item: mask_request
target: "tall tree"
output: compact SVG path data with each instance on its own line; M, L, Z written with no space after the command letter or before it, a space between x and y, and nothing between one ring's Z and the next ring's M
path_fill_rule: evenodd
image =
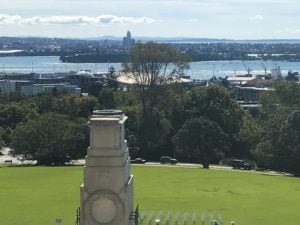
M300 114L299 110L300 104L300 85L291 81L281 81L275 83L273 86L275 90L263 93L260 99L261 107L261 123L263 126L263 131L261 141L252 152L254 156L258 161L260 165L277 170L290 172L300 176L300 169L298 165L300 158L300 153L298 141L300 137L299 127L300 125Z
M143 112L146 113L148 108L152 109L156 102L159 94L155 88L159 86L166 83L170 77L172 77L175 71L180 70L181 72L184 68L188 68L188 63L189 59L188 56L184 55L171 45L150 42L145 44L141 43L136 44L133 48L130 49L128 62L123 63L123 67L124 71L134 78L138 87L139 92L140 96L140 100L143 108Z
M240 130L237 136L237 149L239 149L239 151L235 152L235 157L238 158L244 158L251 159L253 158L251 152L255 149L257 145L261 140L262 129L260 125L257 120L254 119L249 116L245 116L241 124Z
M25 158L37 160L38 164L44 165L59 164L63 164L71 158L76 159L83 156L88 145L87 131L85 123L82 121L71 121L68 116L54 113L48 113L40 116L34 120L30 120L17 126L17 128L13 131L11 147L13 148L15 154L23 154Z
M38 113L40 114L49 112L54 111L54 106L55 98L51 95L48 93L43 93L36 96L31 97L30 100L34 102L36 104Z
M114 97L113 89L105 87L107 88L104 88L99 92L98 99L100 103L101 107L101 108L106 109L114 109L116 107L116 103Z
M38 116L36 107L37 108L35 104L29 102L23 101L19 102L12 102L4 104L0 104L0 125L4 128L9 128L14 129L18 123L22 122L26 122L28 119L32 119Z
M86 96L66 95L59 99L57 103L57 111L60 113L68 115L72 117L83 117L87 118L92 113L93 109L97 102L97 98L93 96Z
M282 168L283 168L287 171L292 173L300 177L300 141L299 143L300 137L300 110L293 110L288 116L282 125L280 132L279 141L280 145L278 147L277 151L277 155L276 155L278 159L277 162L281 164Z
M139 43L130 49L128 62L123 63L123 68L127 75L133 78L136 82L137 97L141 107L141 114L138 134L139 146L141 147L141 151L148 157L152 158L151 152L158 150L158 146L162 143L162 138L167 136L170 130L168 127L168 122L162 114L160 109L158 109L158 104L161 99L163 99L166 91L166 85L170 80L174 80L174 71L182 71L183 69L188 67L189 58L170 45L150 42L145 44Z
M240 125L242 120L245 113L236 101L232 95L229 90L220 85L212 85L208 87L195 88L191 91L190 96L191 100L190 105L193 115L198 116L205 116L210 119L218 123L226 133L235 133L239 131Z
M204 168L208 168L212 160L220 159L223 153L228 146L228 142L227 135L223 131L221 127L215 122L210 120L203 117L198 118L193 118L186 121L183 126L174 137L174 142L177 147L178 151L182 154L186 154L189 161L193 161L197 160L202 164Z
M229 135L230 142L232 146L227 153L227 156L236 157L239 155L240 150L238 146L239 140L238 135L245 115L245 111L241 108L233 97L229 90L220 85L213 85L206 87L194 88L190 93L190 98L187 109L193 117L198 117L203 116L217 123L222 129L225 133Z

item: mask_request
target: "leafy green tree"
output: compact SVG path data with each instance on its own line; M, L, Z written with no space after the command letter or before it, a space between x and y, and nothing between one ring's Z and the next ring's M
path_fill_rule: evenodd
M97 103L97 98L93 96L83 96L69 95L65 95L57 101L57 111L60 113L68 115L75 118L76 117L83 117L87 118L92 112Z
M5 133L5 129L4 128L0 126L0 147L1 149L4 145L5 147L5 141L3 137L3 136Z
M270 114L266 114L261 118L260 122L262 125L262 129L260 141L255 148L251 152L257 162L258 166L265 168L273 169L278 170L284 170L281 166L281 160L276 157L277 153L278 146L280 146L280 139L279 139L281 131L282 125L286 119L290 108L283 106L278 106L277 104L275 110ZM276 160L279 159L279 161Z
M259 168L273 168L274 154L274 147L272 143L270 141L266 140L261 142L260 142L256 145L254 149L251 150L251 154L252 154Z
M300 177L300 141L299 143L300 137L300 110L293 110L288 116L282 125L280 132L279 139L279 145L277 149L276 154L277 162L281 164L281 167L287 171L292 173Z
M138 106L136 92L130 89L126 91L114 91L114 99L116 106L120 108L121 107L127 107L136 108Z
M138 91L136 94L141 111L139 127L137 132L139 136L138 138L141 151L146 156L152 158L158 157L160 151L159 148L166 143L164 138L169 137L170 141L170 128L168 120L159 106L159 102L165 97L166 87L174 77L174 71L181 71L185 68L188 68L188 64L189 58L170 45L150 42L145 44L139 43L129 50L129 58L127 62L123 63L123 68L127 75L132 77L136 82L134 90Z
M245 116L245 111L241 108L233 97L231 93L227 89L220 85L212 85L208 87L193 88L189 93L190 97L187 107L187 109L193 117L198 117L202 116L207 118L217 123L222 129L225 133L229 135L229 140L231 144L231 147L226 154L229 157L236 157L240 155L239 142L239 134L243 120Z
M219 126L227 133L236 133L239 131L241 122L245 114L244 110L240 107L232 95L229 90L219 85L212 85L208 87L202 87L193 89L190 94L191 99L190 104L191 109L194 116L204 116L218 123Z
M124 106L120 108L125 114L128 118L128 119L126 122L126 128L125 137L128 143L127 143L130 153L130 155L132 158L141 157L140 149L138 141L138 130L140 119L139 111L137 107L132 106L126 107L124 107Z
M273 114L274 111L276 111L276 109L279 103L279 101L277 97L275 92L272 90L267 90L269 91L264 91L260 94L259 99L260 106L259 109L259 116L261 121L265 121L268 120L269 116Z
M88 135L86 125L81 121L71 121L68 116L54 113L46 113L34 120L30 120L25 123L19 124L13 132L11 147L14 149L14 154L23 154L26 159L30 159L37 160L38 164L43 165L60 165L71 159L76 159L83 156L88 145Z
M11 142L12 129L8 127L9 128L7 128L2 131L1 129L1 138L3 142L5 145L9 145Z
M55 100L52 95L44 93L36 96L34 96L29 100L31 101L36 105L38 113L41 114L54 111L54 104Z
M263 139L256 147L252 152L252 153L257 161L259 166L292 173L299 176L300 174L299 160L300 158L300 146L299 141L300 135L300 131L299 127L300 123L300 110L293 110L287 117L285 113L280 118L277 116L273 116L275 121L267 123L271 125L263 127L266 129Z
M126 139L128 143L129 153L130 151L130 157L132 158L136 158L140 156L139 149L139 148L137 144L137 139L135 135L133 134L128 134L130 135L126 135ZM126 130L127 132L129 131L127 130Z
M164 97L159 100L157 107L161 112L162 113L164 113L164 117L168 119L172 125L173 129L173 133L174 132L172 136L174 136L176 132L177 131L181 128L186 119L190 117L190 108L188 107L190 98L189 93L189 91L183 86L179 84L172 84L167 86L166 87L164 93Z
M175 145L177 146L178 152L182 154L186 154L188 159L191 161L197 160L197 161L201 162L204 168L209 168L209 165L213 160L220 159L224 152L228 146L227 135L223 131L221 127L215 122L210 120L203 117L193 118L186 121L181 129L177 133L174 138Z
M160 85L166 84L168 80L173 74L172 72L175 70L180 70L184 68L188 68L188 64L189 58L185 55L180 52L175 48L171 45L149 42L144 44L140 43L136 44L133 48L130 49L128 62L123 63L123 67L125 72L130 73L135 80L139 91L139 96L142 106L142 110L144 114L148 113L148 109L153 109L157 101L158 96L160 96L159 89Z
M91 95L97 97L102 89L103 87L103 83L97 82L95 83L91 83L89 86L87 92L88 90L89 95Z
M238 151L234 153L234 156L238 158L252 159L252 155L251 153L256 147L259 142L260 144L262 132L262 128L258 122L258 121L254 119L249 116L245 116L242 121L240 129L238 134L237 135L237 141L238 139L237 147Z
M146 124L142 117L140 120L141 122L138 129L138 145L140 146L140 150L141 156L149 160L157 160L160 156L165 154L169 151L174 152L170 149L165 149L171 140L171 136L172 126L169 120L155 107L153 114L152 121L148 120Z
M175 149L174 142L172 142L172 138L182 126L184 123L190 116L187 105L188 103L189 97L187 89L181 84L171 84L165 86L163 95L164 97L159 99L159 101L156 107L159 113L159 115L155 117L160 119L159 123L161 127L155 132L159 134L156 138L155 136L156 141L159 145L159 149L158 149L160 153L156 159L163 155L167 155L174 156L175 154ZM179 158L179 160L184 160L183 158Z
M23 101L21 102L13 102L5 104L0 104L0 125L4 128L9 128L14 129L18 123L22 122L26 122L28 119L32 119L36 117L38 115L37 112L36 105L29 102Z
M98 97L99 101L100 104L102 109L115 109L116 107L116 102L115 102L113 90L110 88L103 88L100 92Z
M19 92L13 92L11 93L0 93L0 104L5 104L13 102L19 102L24 101L28 98L27 97L23 95Z
M297 165L299 160L299 149L298 142L300 133L298 127L300 119L299 115L300 99L299 101L300 93L300 85L291 81L280 81L273 84L274 90L262 94L260 99L261 107L261 123L263 127L262 137L261 141L252 152L254 156L258 161L260 165L273 169L283 171L290 172L296 175L299 175L299 169Z
M278 106L289 106L287 107L299 106L300 104L300 88L298 83L291 81L278 81L273 84L274 91L273 96L274 94L274 98L273 100L275 105L277 103Z

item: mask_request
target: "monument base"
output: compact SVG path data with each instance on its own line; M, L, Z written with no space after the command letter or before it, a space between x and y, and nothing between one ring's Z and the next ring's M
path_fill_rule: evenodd
M133 177L130 173L130 160L129 153L124 135L124 124L127 118L121 111L107 110L103 111L95 111L89 122L90 132L90 146L87 153L86 162L84 169L84 184L80 187L81 196L80 219L80 225L133 225L135 220L131 218L133 208Z

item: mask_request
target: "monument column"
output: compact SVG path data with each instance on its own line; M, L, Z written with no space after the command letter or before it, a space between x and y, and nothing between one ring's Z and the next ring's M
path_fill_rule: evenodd
M133 210L133 177L130 173L130 162L129 153L124 135L124 124L127 118L122 111L116 110L99 110L94 112L89 122L90 132L90 146L87 151L86 162L84 169L84 183L81 187L81 212L80 221L81 225L126 225L130 224L130 216Z

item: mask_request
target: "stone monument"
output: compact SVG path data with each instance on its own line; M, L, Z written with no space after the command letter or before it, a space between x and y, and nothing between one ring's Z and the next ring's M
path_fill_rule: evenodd
M87 151L86 162L84 169L84 183L81 188L80 225L126 225L131 224L130 217L133 210L133 177L130 173L130 162L129 153L124 135L124 124L127 118L122 111L116 110L99 110L94 112L89 122L90 132L90 146Z

